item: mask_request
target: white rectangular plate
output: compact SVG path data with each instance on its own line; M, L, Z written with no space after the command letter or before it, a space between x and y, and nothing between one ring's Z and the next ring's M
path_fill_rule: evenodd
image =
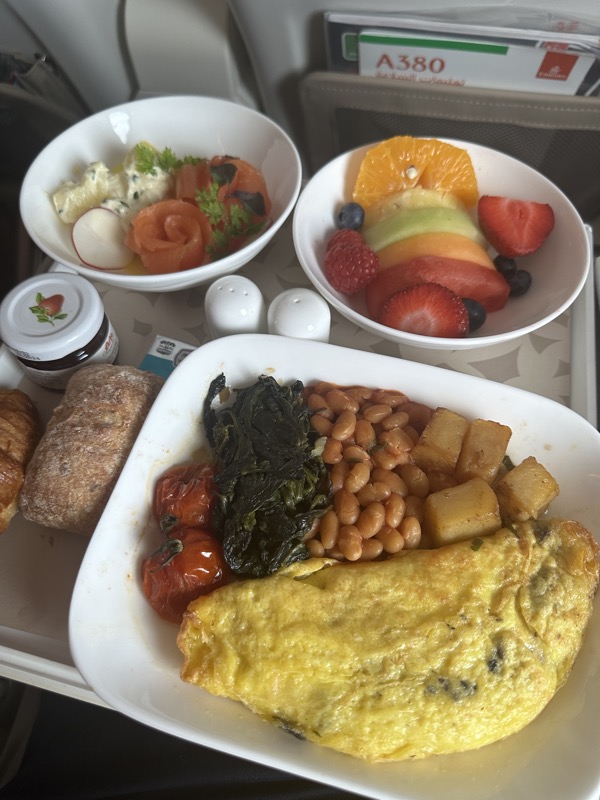
M600 518L600 435L586 420L562 405L516 388L404 360L320 343L261 335L244 335L219 339L196 350L172 373L152 408L86 552L75 586L68 625L73 660L90 686L109 705L143 723L191 741L370 797L401 800L556 800L596 800L600 787L600 694L597 683L600 660L600 611L597 607L571 677L540 716L520 733L477 751L404 763L371 765L297 739L264 722L237 703L213 696L179 680L181 659L176 644L177 627L160 620L142 596L140 577L141 562L155 547L155 531L149 521L152 487L162 470L192 455L204 441L201 420L203 400L212 379L222 371L233 388L253 383L260 374L271 374L280 381L325 379L341 384L357 383L402 390L412 398L434 406L444 405L471 418L484 417L510 425L513 432L509 453L515 461L534 454L558 479L562 492L551 508L555 515L577 519L594 530Z

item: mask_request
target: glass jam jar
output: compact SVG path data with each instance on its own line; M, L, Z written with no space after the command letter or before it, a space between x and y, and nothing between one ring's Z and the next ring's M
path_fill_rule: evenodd
M95 287L83 277L70 273L52 272L30 278L19 284L8 293L0 306L0 338L19 361L29 376L40 385L53 389L64 389L71 375L82 366L94 363L113 363L117 356L119 344L117 335L105 312L101 297Z

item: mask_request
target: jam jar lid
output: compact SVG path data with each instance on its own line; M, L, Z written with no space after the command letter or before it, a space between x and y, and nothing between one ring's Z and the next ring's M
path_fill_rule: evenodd
M0 304L0 337L7 347L18 355L32 360L51 361L62 358L87 345L97 333L104 319L104 307L99 294L91 283L79 275L61 272L55 272L29 278L12 289Z

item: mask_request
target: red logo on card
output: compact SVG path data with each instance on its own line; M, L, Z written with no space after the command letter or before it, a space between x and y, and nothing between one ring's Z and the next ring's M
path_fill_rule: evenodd
M567 80L578 58L577 55L560 52L549 51L544 57L536 76L537 78L561 81Z

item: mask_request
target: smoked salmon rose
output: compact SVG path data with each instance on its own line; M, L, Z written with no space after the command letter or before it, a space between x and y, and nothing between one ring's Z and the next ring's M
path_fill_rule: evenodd
M167 199L146 207L133 218L125 239L126 246L139 256L146 270L151 274L169 273L185 270L207 263L209 259L207 249L212 240L212 231L210 223L204 212L191 203L178 199Z

